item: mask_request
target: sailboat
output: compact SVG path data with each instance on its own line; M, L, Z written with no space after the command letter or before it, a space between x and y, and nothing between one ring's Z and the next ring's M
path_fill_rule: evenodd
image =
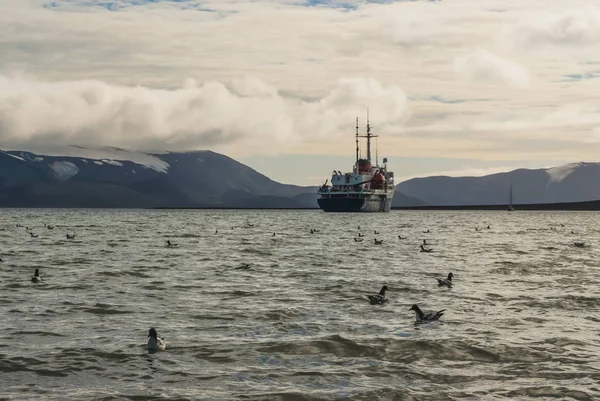
M507 211L511 212L515 210L513 206L513 198L512 183L510 184L509 193L509 205L507 209Z

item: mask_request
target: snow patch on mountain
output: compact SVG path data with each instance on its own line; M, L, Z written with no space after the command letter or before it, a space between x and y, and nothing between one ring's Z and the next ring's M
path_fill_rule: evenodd
M53 171L55 175L58 180L65 181L76 175L79 171L78 167L74 164L70 162L64 161L56 161L49 165L49 166Z
M123 166L123 164L118 161L115 160L103 159L102 158L102 162L108 164L116 166Z
M2 153L12 157L19 160L24 161L25 161L25 159L21 157L15 155L2 151L0 151Z
M137 151L113 147L106 147L90 148L78 146L58 146L16 145L4 147L4 151L23 151L30 152L36 155L41 155L57 157L63 156L68 157L90 159L101 160L108 164L117 165L123 165L118 161L129 161L154 170L161 173L166 173L170 167L168 163L155 156ZM16 158L20 158L18 156L10 155Z
M582 163L571 163L560 166L547 169L546 172L550 177L550 183L556 183L561 182L576 170L577 168L582 166Z

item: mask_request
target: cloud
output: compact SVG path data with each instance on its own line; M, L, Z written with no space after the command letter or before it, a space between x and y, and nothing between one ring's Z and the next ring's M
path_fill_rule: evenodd
M352 132L355 116L364 116L367 106L374 107L378 124L397 124L404 118L406 110L406 96L399 87L384 87L374 79L345 78L340 80L325 97L309 102L282 96L276 88L256 78L248 77L235 79L230 87L215 81L199 83L189 79L181 87L168 90L141 86L129 87L89 80L58 82L44 82L29 78L0 76L0 141L7 143L49 142L53 144L105 145L122 146L144 150L207 148L236 144L254 150L268 145L316 140L321 137L335 138Z
M454 73L460 79L473 82L494 84L505 85L517 88L524 88L528 86L530 80L528 71L522 66L515 62L493 54L484 49L477 49L467 54L454 59Z
M513 47L522 51L551 54L555 52L577 54L585 53L587 57L593 52L597 52L597 44L600 39L600 9L593 7L586 7L556 12L537 12L534 19L529 12L522 22L505 27L502 31L503 42L507 38Z
M154 0L114 0L103 2L88 0L1 0L0 9L0 140L114 145L135 148L209 148L235 157L294 152L348 154L348 147L339 145L352 132L356 114L364 125L365 107L370 107L371 119L389 156L411 154L456 158L473 154L495 160L596 157L591 143L594 128L600 126L596 111L600 80L573 81L566 78L600 76L600 56L596 51L599 35L600 8L588 0L473 1L391 1L219 0L164 1Z

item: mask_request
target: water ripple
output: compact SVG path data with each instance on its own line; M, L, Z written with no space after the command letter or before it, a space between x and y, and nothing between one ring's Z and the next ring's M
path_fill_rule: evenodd
M4 210L0 238L0 315L4 324L0 336L1 397L8 399L155 400L413 400L600 399L600 250L593 241L600 233L592 213L554 212L392 212L388 214L327 214L317 211L239 211ZM427 310L447 309L440 322L416 325L410 307L415 302ZM149 327L156 327L167 343L167 351L149 355L144 346ZM386 283L391 301L381 306L370 306L365 295L376 293ZM437 279L453 271L455 285L450 289L437 287ZM40 237L33 240L19 224L38 227ZM35 268L42 270L43 283L35 284L29 280ZM431 255L418 252L424 238L434 251ZM76 232L76 240L65 240L65 232ZM365 241L355 243L359 225ZM572 246L575 241L586 241L585 249ZM167 238L179 245L173 249L166 246ZM382 246L374 246L373 238L385 240ZM55 230L43 230L43 223L56 226Z

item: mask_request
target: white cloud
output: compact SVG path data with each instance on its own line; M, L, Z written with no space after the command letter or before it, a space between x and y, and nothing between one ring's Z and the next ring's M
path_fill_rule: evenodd
M298 151L346 154L349 146L340 146L340 136L352 134L355 115L363 116L367 105L388 155L414 154L456 158L472 153L498 160L595 158L592 146L594 128L600 126L596 105L600 82L600 56L596 50L600 34L600 6L590 0L486 0L469 0L401 2L355 2L357 11L344 9L342 0L333 0L331 6L303 7L303 0L192 0L187 2L115 0L110 8L92 0L1 0L0 13L0 141L57 142L123 146L133 148L210 148L233 156ZM572 74L586 76L585 83L568 79Z
M454 60L454 72L458 78L467 81L506 85L517 88L524 88L528 86L530 80L528 71L522 66L515 62L493 54L484 49L477 49L467 54L459 57Z
M237 144L255 152L266 144L289 143L313 140L323 137L334 138L350 132L356 116L363 116L368 105L374 107L378 124L393 124L401 121L405 116L406 96L399 87L384 87L374 79L342 79L325 97L309 102L281 96L275 88L256 78L245 78L234 81L232 90L220 82L210 81L200 84L188 79L182 87L169 90L144 87L127 87L94 81L44 82L31 79L0 76L0 140L6 143L42 142L89 145L107 144L145 150L205 148Z
M600 10L596 7L584 7L578 8L538 12L534 14L527 13L521 22L505 27L502 31L502 41L508 39L515 48L523 51L541 53L552 55L568 53L589 56L597 51L597 45L600 38Z

